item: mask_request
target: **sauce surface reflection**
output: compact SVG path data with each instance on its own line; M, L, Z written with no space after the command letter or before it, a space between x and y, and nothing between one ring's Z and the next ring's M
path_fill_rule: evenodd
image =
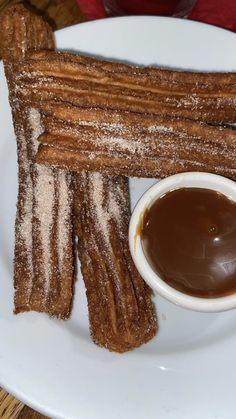
M197 188L181 188L172 191L157 199L150 208L146 210L143 216L141 230L141 240L145 255L151 265L161 278L171 286L189 295L208 298L219 297L236 292L236 203L222 194L209 189Z

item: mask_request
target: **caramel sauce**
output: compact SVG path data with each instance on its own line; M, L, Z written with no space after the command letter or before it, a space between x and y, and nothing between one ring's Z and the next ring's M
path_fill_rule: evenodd
M166 283L185 294L205 298L216 298L236 292L236 203L222 194L212 190L200 188L180 188L167 193L155 201L150 208L146 210L142 218L141 235L142 246L146 257L154 270Z

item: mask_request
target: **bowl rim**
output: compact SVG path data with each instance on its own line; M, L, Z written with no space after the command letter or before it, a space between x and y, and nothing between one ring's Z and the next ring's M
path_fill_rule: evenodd
M134 264L142 277L154 291L173 303L187 309L204 312L217 312L224 311L236 308L236 293L221 297L213 298L204 298L192 296L186 294L173 288L164 281L160 277L153 269L147 259L143 251L140 235L137 231L140 220L145 209L151 206L154 201L172 190L187 187L201 187L217 191L223 194L230 199L236 202L236 182L220 175L204 172L184 172L169 176L159 181L149 188L141 197L138 201L132 213L129 225L129 245Z

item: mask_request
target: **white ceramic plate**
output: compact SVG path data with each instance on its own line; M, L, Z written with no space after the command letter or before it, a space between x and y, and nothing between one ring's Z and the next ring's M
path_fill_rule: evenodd
M191 312L177 307L160 298L156 298L159 321L159 331L157 337L148 344L130 353L122 355L113 354L92 344L89 335L86 304L82 279L77 280L74 308L71 319L67 322L51 320L44 314L28 313L16 316L12 314L13 307L12 266L15 208L17 185L16 148L2 67L0 71L1 101L0 124L1 129L0 152L0 301L0 384L29 405L53 418L76 419L235 419L236 345L236 311L231 311L219 314L207 314ZM57 32L56 36L58 48L78 50L97 55L143 64L157 64L167 66L208 70L236 70L236 35L210 26L183 20L149 17L130 17L86 23ZM140 179L131 181L132 205L153 181Z

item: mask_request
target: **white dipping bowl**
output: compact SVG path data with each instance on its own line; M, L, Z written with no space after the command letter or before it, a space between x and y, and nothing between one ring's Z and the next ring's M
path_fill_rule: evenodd
M143 251L140 234L138 233L141 219L144 213L145 209L150 208L154 202L164 194L176 189L190 187L204 188L218 191L230 199L236 202L236 182L221 176L204 172L185 172L168 177L160 181L147 190L138 202L132 214L129 227L129 244L132 257L137 268L140 274L153 290L171 302L182 307L196 311L207 312L218 312L236 308L236 293L221 297L215 298L203 298L191 296L177 290L166 283L153 269L147 259ZM236 248L235 250L235 258L236 256Z

